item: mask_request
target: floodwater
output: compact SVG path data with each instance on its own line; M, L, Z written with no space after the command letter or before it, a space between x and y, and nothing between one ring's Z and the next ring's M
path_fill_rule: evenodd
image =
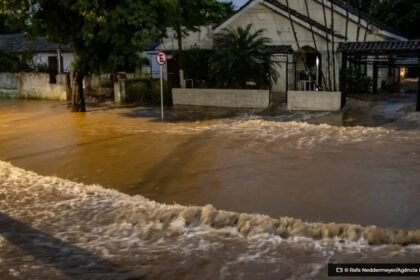
M86 114L70 114L62 104L56 103L0 100L0 275L7 275L6 279L283 279L325 279L327 262L414 262L420 259L420 203L420 117L418 113L407 113L405 103L379 103L372 107L377 114L369 115L369 125L377 123L381 126L342 126L364 123L351 114L338 114L316 113L298 113L275 117L261 117L246 115L225 119L194 121L160 122L155 110L138 108L93 111Z

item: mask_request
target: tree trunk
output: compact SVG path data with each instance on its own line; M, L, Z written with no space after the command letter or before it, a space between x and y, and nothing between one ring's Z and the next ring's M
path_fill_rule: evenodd
M288 11L289 19L291 24L292 30L296 44L298 49L298 53L301 57L302 60L304 64L305 69L309 72L309 69L307 65L306 60L301 51L300 46L297 35L295 28L294 23L291 16L291 10L289 5L289 1L287 0L286 1L286 3Z
M334 3L335 2L331 1L331 27L332 33L331 31L332 39L332 50L333 76L333 90L335 91L337 90L336 79L336 58L335 45L334 22Z
M83 81L85 74L81 72L77 72L74 74L73 81L73 85L72 112L86 112L85 102L84 98L83 87Z
M312 23L310 23L310 28L314 45L315 50L316 50L318 56L319 53L316 41L315 32L314 32ZM321 79L324 85L324 89L325 88L327 87L324 75L322 69L318 69L316 70L320 72ZM307 16L310 20L311 19L309 9L308 2L309 1L305 0L305 4ZM318 81L316 81L316 85L319 86Z
M329 42L328 33L326 30L326 36L327 36L326 40L327 52L327 70L328 86L327 90L331 90L332 81L331 80L331 64L330 53ZM328 25L326 11L326 7L324 1L325 0L322 0L322 6L323 10L324 22L325 28L329 29L328 28Z
M367 40L367 37L369 29L370 22L368 19L366 29L364 37L364 42L368 41ZM372 15L372 11L374 2L372 0L369 5L369 13L370 17Z
M66 73L65 76L66 92L66 96L68 107L69 109L72 104L72 93L71 78L69 73Z
M178 25L177 28L176 32L177 34L178 52L178 59L179 73L180 87L183 88L185 87L184 82L184 78L183 59L183 49L182 38L183 34L182 33L182 29L181 25Z
M360 29L361 21L361 0L359 0L358 3L358 17L357 32L356 42L359 42Z
M350 5L349 0L347 0L346 5L347 3L346 8L346 22L345 35L345 39L347 43L348 40L348 33L349 17L349 7Z

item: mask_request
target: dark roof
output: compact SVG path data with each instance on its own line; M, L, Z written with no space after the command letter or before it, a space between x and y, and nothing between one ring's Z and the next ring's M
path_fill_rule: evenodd
M332 29L330 28L325 27L325 25L321 24L318 22L304 15L293 9L290 9L290 14L308 23L314 27L323 31L330 34L332 33ZM276 0L265 0L264 2L270 3L271 4L283 10L288 12L289 10L287 6L283 4L282 4ZM335 34L336 37L340 38L345 39L345 37L339 34Z
M399 31L394 28L391 27L381 21L370 15L363 12L359 12L359 10L351 5L347 4L347 1L339 0L332 0L334 4L344 9L349 11L349 13L353 14L360 17L361 18L366 21L370 24L372 24L383 30L393 33L402 37L406 36Z
M266 46L265 50L264 48L264 53L269 54L289 54L293 53L293 50L291 46L289 45L268 45L270 46Z
M397 53L401 54L408 53L420 53L420 40L411 40L409 41L397 41L363 42L356 42L340 43L338 50L340 52L345 52L351 54L366 54Z
M58 44L48 42L44 37L38 37L34 39L31 39L24 34L8 34L6 35L0 35L0 49L15 52L29 51L36 52L56 52L58 48ZM67 46L60 46L62 52L72 52L71 48Z

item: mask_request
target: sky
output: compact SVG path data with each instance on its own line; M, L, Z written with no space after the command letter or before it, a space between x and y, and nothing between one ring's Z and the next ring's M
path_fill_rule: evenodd
M232 1L237 8L239 8L249 0L232 0ZM220 1L224 2L228 2L231 0L220 0Z
M240 7L248 1L246 0L234 0L232 1L235 5L235 6L239 8Z

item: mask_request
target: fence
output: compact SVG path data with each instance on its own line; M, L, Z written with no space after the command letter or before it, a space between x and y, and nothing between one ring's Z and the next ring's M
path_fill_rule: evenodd
M142 105L160 105L160 80L156 79L121 79L116 82L114 87L115 97L115 103L132 103ZM164 101L166 105L172 105L172 98L167 81L164 81Z

